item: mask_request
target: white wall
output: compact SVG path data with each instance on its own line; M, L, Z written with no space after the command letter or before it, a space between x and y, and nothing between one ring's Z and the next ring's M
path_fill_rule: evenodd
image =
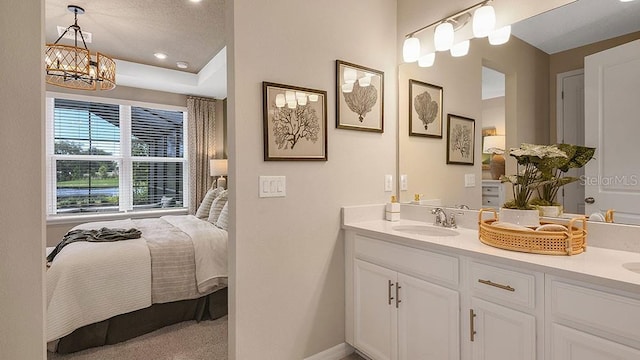
M44 234L43 215L44 211L43 149L43 111L44 107L42 66L44 37L42 31L44 8L43 1L8 0L0 4L0 41L2 48L0 55L0 109L0 232L0 359L45 359L44 334Z
M343 241L340 231L340 206L384 202L392 195L383 191L384 174L394 174L396 170L397 65L396 60L396 2L388 0L315 1L283 0L263 1L237 0L228 5L229 54L228 131L230 149L231 237L230 359L301 359L344 342L344 260ZM328 162L263 162L262 80L328 91ZM335 59L347 61L384 71L384 134L335 129ZM258 175L283 175L287 177L287 198L259 199L258 194Z

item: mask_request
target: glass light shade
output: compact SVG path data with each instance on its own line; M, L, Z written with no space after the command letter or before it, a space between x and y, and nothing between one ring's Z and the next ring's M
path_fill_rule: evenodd
M511 32L511 24L493 31L488 35L489 39L489 43L492 45L499 45L504 44L509 41L510 36Z
M298 101L295 100L287 102L287 108L291 109L295 109L297 106L297 102Z
M275 99L275 103L276 107L281 108L285 106L286 104L285 94L277 94Z
M343 93L351 93L353 89L353 83L346 83L348 84L343 84L341 88Z
M300 100L302 98L306 98L306 94L303 92L295 92L296 100Z
M295 92L291 91L285 91L285 98L287 103L289 103L293 101L295 102L296 101Z
M436 53L430 53L420 57L418 60L418 66L421 67L430 67L434 65Z
M446 51L450 49L453 44L454 38L454 31L453 26L450 22L445 22L440 24L435 28L434 35L434 42L436 51Z
M227 175L228 169L228 160L226 159L210 159L210 176L220 176Z
M357 79L357 70L352 68L345 68L343 74L344 82L348 84L354 84Z
M493 7L489 5L485 5L475 10L473 17L473 33L476 38L480 38L488 36L490 32L494 30L496 20L495 11Z
M364 76L360 78L359 77L358 82L360 87L365 87L370 86L371 82L371 76Z
M452 57L461 57L467 55L469 50L470 45L470 41L469 40L465 40L451 47L450 52Z
M419 39L415 38L416 37L410 36L412 37L406 38L403 44L403 58L404 62L409 63L417 61L420 55L420 43Z
M305 106L307 103L307 98L306 96L304 97L298 98L297 103L301 106Z
M485 136L483 139L483 153L503 153L505 148L505 135L493 135L491 136Z
M319 96L315 94L311 94L308 96L308 100L312 102L317 102L319 98Z

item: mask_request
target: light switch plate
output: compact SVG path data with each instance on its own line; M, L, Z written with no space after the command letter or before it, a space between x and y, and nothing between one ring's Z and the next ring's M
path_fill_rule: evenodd
M403 191L407 191L408 189L408 175L404 174L400 175L400 190Z
M392 189L393 183L393 176L389 174L385 175L384 191L386 192L390 192L394 190Z
M263 198L266 197L286 197L286 176L259 176L259 197Z
M475 174L465 174L465 187L476 187Z

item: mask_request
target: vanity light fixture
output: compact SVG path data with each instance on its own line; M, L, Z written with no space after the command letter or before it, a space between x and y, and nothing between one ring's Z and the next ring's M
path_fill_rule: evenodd
M501 45L505 43L509 40L511 32L511 25L508 25L493 31L488 35L489 43L492 45Z
M469 50L470 45L470 41L469 40L465 40L451 47L450 52L451 56L454 57L461 57L467 55Z
M455 36L455 31L465 26L468 22L472 21L473 31L475 37L485 37L490 36L494 39L492 45L502 44L508 41L510 34L510 26L502 32L495 31L496 19L495 10L491 4L494 0L485 0L456 13L425 26L406 35L403 45L403 60L408 63L418 61L421 67L433 66L432 54L421 55L421 47L420 40L415 36L419 33L430 28L434 27L434 43L436 51L450 51L452 56L465 56L468 52L468 43L462 42L455 45L456 49L453 49Z

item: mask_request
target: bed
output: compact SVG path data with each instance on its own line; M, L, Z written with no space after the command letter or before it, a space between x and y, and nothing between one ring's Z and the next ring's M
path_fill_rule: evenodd
M80 241L66 245L55 257L46 273L47 313L47 329L46 333L49 350L64 353L77 351L90 347L120 342L177 322L188 320L214 319L226 315L227 309L226 291L227 279L227 231L219 228L211 222L192 215L174 215L148 219L132 219L82 224L73 229L98 229L103 227L127 229L135 228L141 231L141 238L110 242L94 242Z

